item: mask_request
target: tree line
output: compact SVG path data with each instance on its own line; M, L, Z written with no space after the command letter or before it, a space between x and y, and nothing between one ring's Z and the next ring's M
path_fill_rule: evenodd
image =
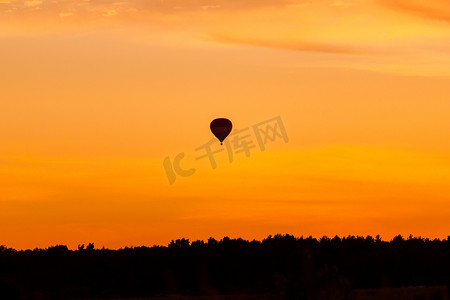
M352 290L389 287L426 286L450 286L450 237L442 240L409 236L405 238L399 235L389 241L384 241L378 236L374 238L370 236L324 237L318 239L311 237L297 237L287 234L270 236L261 241L224 238L220 240L211 238L206 241L190 241L184 238L171 241L168 246L138 247L127 247L116 250L95 248L94 244L81 245L75 250L71 250L65 245L56 245L45 249L17 250L0 245L0 299L58 299L147 297L174 294L211 296L229 294L264 294L276 299L318 299L325 295L326 299L348 299Z

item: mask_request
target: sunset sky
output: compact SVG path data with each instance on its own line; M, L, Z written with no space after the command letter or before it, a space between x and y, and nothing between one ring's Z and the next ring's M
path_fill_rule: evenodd
M94 242L97 247L110 247L165 245L173 239L185 237L192 240L222 237L260 239L277 233L309 236L378 235L387 240L398 234L445 239L450 233L450 44L450 2L446 0L181 0L29 0L0 0L0 245L21 249L64 244L74 249L79 244ZM229 118L237 130L247 129L254 146L247 157L244 152L235 153L231 163L225 151L216 154L217 166L214 170L207 159L195 159L203 153L195 150L212 139L209 123L219 117ZM284 125L288 141L278 138L267 143L264 152L259 147L251 126L279 116ZM163 163L184 152L183 169L196 169L192 176L178 176L171 185ZM214 149L226 149L215 143Z

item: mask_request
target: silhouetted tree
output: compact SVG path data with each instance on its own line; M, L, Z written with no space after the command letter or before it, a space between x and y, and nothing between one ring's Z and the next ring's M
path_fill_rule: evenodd
M323 237L318 240L310 236L297 238L288 234L278 234L259 241L225 237L218 241L212 237L206 241L190 241L184 238L171 241L168 246L138 247L127 247L117 250L95 249L93 243L79 245L76 251L69 250L66 246L58 245L43 249L17 251L0 245L0 299L53 299L82 298L147 297L175 293L208 296L239 293L271 295L273 299L348 299L352 290L370 288L416 286L450 286L450 236L444 240L422 238L410 236L406 239L399 234L389 242L381 240L381 236L372 236Z

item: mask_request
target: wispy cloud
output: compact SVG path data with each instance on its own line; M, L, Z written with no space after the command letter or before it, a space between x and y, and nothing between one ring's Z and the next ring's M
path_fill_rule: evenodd
M332 1L331 6L341 7L352 6L354 2L341 0L337 0L333 2Z
M431 1L421 0L379 0L379 2L392 8L398 10L416 15L430 19L438 20L443 21L450 22L450 1L446 0L435 0Z
M33 7L38 6L42 4L42 1L36 0L30 0L32 1L27 1L25 2L25 6L29 7Z
M215 43L241 45L301 52L327 54L333 58L326 65L351 67L412 74L448 75L449 43L450 2L443 0L428 1L424 0L316 0L137 0L79 0L62 0L58 1L42 0L0 0L0 31L1 35L34 34L47 34L53 31L75 30L79 31L94 27L101 30L119 32L128 39L135 39L141 42L147 42L150 33L169 39L173 38L185 42L201 43L205 40ZM323 58L312 62L308 59L307 64L323 64Z
M215 33L211 34L211 38L222 43L237 44L262 47L281 49L300 51L315 52L333 53L348 54L359 54L367 52L354 46L342 44L322 43L299 41L281 41L265 39L249 38L242 38Z
M53 12L57 15L67 10L88 13L96 13L104 11L106 9L111 10L112 7L124 7L128 11L137 11L167 13L174 13L198 11L231 11L249 10L269 7L302 6L306 4L307 0L252 0L248 1L234 0L150 0L147 1L143 0L118 1L114 0L96 1L83 0L83 1L66 0L56 1L34 0L0 0L0 13L3 11L13 10L17 13L25 11L30 8L35 7L40 7L45 12Z

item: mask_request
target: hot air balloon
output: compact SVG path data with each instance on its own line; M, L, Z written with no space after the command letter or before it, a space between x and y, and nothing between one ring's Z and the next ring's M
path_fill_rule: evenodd
M232 129L232 124L230 120L223 118L219 118L213 120L210 125L210 128L213 134L218 138L222 145L225 138L228 136Z

